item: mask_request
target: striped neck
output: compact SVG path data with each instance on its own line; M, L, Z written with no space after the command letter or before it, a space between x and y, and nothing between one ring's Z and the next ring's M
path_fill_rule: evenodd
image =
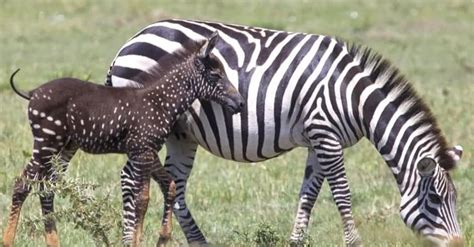
M397 181L401 193L419 176L415 176L417 161L424 157L434 158L440 166L446 170L454 168L454 162L447 153L447 144L438 127L436 120L427 106L396 68L380 56L372 54L370 50L363 50L358 47L352 47L349 52L355 59L360 59L361 69L369 74L359 98L358 110L361 123L363 123L365 135L373 144L390 167Z
M396 179L398 187L403 195L409 185L415 185L419 177L414 174L417 172L416 165L421 158L428 157L434 158L440 164L440 154L443 140L440 140L439 132L426 118L426 113L420 112L412 116L407 115L403 113L406 109L403 105L399 106L390 103L386 108L387 113L380 115L379 120L374 129L369 128L367 137L374 145L390 168ZM395 112L390 112L389 108L393 108Z

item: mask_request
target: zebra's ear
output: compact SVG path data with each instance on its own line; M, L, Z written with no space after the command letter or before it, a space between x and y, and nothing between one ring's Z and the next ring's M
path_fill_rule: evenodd
M417 165L417 168L421 176L424 177L432 176L434 173L437 165L435 160L429 157L425 157L420 160Z
M211 34L211 35L204 43L202 47L201 47L198 55L200 58L204 58L208 57L210 53L215 46L216 42L218 38L218 32L216 31Z
M456 163L459 162L462 157L463 151L463 150L462 146L458 145L457 145L452 148L451 148L447 151L448 155L452 157L452 158Z

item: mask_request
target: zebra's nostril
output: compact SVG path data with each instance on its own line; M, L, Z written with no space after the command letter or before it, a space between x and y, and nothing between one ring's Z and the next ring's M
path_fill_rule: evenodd
M242 102L241 101L239 105L241 108L244 107L244 103Z

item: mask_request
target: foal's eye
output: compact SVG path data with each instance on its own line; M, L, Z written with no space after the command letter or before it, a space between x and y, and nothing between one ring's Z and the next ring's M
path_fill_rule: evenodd
M217 73L210 73L209 76L209 80L213 82L219 81L218 80L222 77Z

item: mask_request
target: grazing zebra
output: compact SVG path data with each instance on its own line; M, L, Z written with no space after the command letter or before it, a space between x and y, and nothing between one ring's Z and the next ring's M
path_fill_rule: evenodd
M131 214L124 214L124 243L138 246L143 229L143 223L149 199L149 182L152 171L165 195L165 210L158 244L163 245L170 239L172 207L176 188L174 183L159 161L157 153L161 148L179 115L186 111L196 99L212 100L224 106L232 113L238 112L242 107L243 99L227 78L220 62L210 53L217 39L217 33L208 40L201 42L192 42L188 49L180 49L166 59L166 63L155 66L149 74L139 75L136 80L151 86L144 88L113 88L95 84L72 78L63 78L51 81L27 93L22 93L15 88L13 78L18 71L12 74L10 81L14 91L29 101L28 114L34 138L34 146L32 158L15 184L9 221L4 235L3 244L10 247L13 243L21 207L31 188L24 179L54 181L56 176L51 163L52 156L60 155L65 169L69 161L78 149L94 154L115 153L127 153L130 172L126 182L131 194L127 195L129 200L124 206ZM51 218L45 218L46 242L48 246L59 246L59 240L56 232L55 221ZM52 214L54 195L51 191L40 195L42 211L45 216ZM40 186L40 190L44 190L44 186Z
M165 166L176 181L177 191L174 212L189 243L206 244L206 240L192 217L185 200L186 183L192 168L197 146L202 146L210 152L226 159L244 162L256 162L270 159L297 147L308 147L308 155L291 240L299 242L307 229L310 214L325 178L328 182L343 222L346 245L358 245L361 241L353 220L351 206L351 196L343 163L343 148L351 146L363 137L368 138L386 161L396 180L401 196L400 214L406 225L430 240L441 245L450 241L460 241L460 230L456 216L456 194L449 173L461 156L462 148L449 148L428 108L416 94L394 66L380 56L367 49L348 45L341 41L327 36L288 32L210 22L182 20L165 20L147 26L130 39L119 51L110 68L106 84L116 87L141 87L141 83L132 79L136 75L162 62L162 57L182 47L185 42L202 38L217 30L221 37L213 52L222 62L229 78L246 100L246 104L240 115L231 116L219 105L205 101L195 102L177 123L166 144L168 150Z

